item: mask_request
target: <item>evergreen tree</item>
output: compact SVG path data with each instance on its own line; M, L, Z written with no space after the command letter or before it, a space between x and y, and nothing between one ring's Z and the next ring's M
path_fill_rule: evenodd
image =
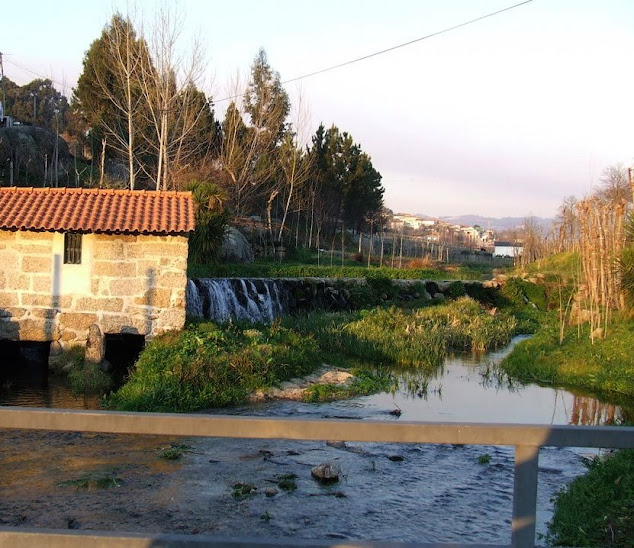
M23 86L9 86L7 93L7 110L13 118L20 122L44 128L52 132L63 132L66 124L66 114L69 107L67 99L60 92L55 89L51 80L47 79L36 79Z
M362 151L347 132L342 132L334 125L326 131L321 124L312 140L310 154L312 158L313 172L311 184L315 190L317 203L315 209L326 236L331 235L342 221L346 227L361 231L370 219L380 212L383 206L383 196L384 190L381 184L381 174L374 169L370 157Z
M252 127L259 132L267 132L272 143L277 144L282 138L286 129L286 119L290 111L290 101L288 95L282 86L279 73L273 70L268 62L267 56L264 49L260 49L251 67L251 78L245 94L245 111L249 114Z

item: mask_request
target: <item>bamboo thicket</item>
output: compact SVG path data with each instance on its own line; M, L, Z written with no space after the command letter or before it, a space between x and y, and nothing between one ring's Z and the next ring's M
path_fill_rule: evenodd
M590 313L590 327L591 337L600 336L598 329L606 330L612 311L622 309L624 304L621 294L618 261L625 244L625 230L626 202L606 202L594 196L585 199L578 204L580 235L580 253L585 285L585 295L586 305Z

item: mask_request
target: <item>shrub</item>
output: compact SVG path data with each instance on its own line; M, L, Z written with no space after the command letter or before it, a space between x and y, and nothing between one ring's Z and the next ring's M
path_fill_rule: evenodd
M112 376L100 369L98 365L91 363L80 362L74 367L68 370L68 378L72 391L76 394L104 394L111 389L114 383Z
M189 239L189 256L192 262L200 264L214 264L218 263L228 219L228 215L220 210L219 205L222 201L222 192L215 183L202 182L194 180L186 185L186 189L192 192L195 208L195 230Z
M492 287L485 287L478 283L474 283L470 284L465 284L465 294L485 306L501 308L511 305L510 301L501 293L499 289Z
M367 277L367 284L376 296L381 300L385 299L390 300L395 299L398 295L398 289L390 278L382 276Z
M519 278L514 277L507 280L506 284L502 287L502 294L516 307L521 308L531 303L539 310L544 311L548 309L546 295L544 286L528 282Z
M465 287L463 283L459 281L455 281L450 284L445 294L448 298L455 299L462 297L466 295L466 291Z

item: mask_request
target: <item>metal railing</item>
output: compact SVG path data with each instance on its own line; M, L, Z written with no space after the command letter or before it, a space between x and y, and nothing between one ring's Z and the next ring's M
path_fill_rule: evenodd
M298 418L273 418L187 414L129 413L122 412L58 410L11 407L0 407L0 428L57 431L95 432L122 434L170 435L177 436L332 441L515 446L515 466L511 544L514 548L535 547L538 456L540 447L634 448L634 427L516 425L512 424L447 423L366 420L352 421L339 419L317 420ZM325 541L293 539L233 539L179 535L129 534L105 532L80 532L11 528L0 528L0 546L22 547L41 546L88 547L211 546L234 547L303 546L357 547L414 546L442 546L428 544Z

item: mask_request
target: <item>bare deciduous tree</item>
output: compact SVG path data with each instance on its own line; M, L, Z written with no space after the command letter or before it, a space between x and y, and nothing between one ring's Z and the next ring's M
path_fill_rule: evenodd
M607 328L612 310L622 308L624 303L621 296L620 277L617 265L625 244L625 218L626 212L625 201L616 204L604 202L596 196L585 199L578 204L581 239L580 243L581 259L585 285L584 292L590 312L591 337L595 337L596 328Z
M138 158L140 152L136 129L140 119L143 106L139 83L147 53L144 41L137 36L130 18L116 13L104 30L100 39L93 43L84 60L84 71L79 80L75 95L84 117L99 128L102 134L101 141L125 160L127 165L130 189L135 189L135 180L140 168ZM101 162L103 167L105 160L103 156ZM106 153L105 145L102 156Z
M632 192L630 187L630 183L628 179L628 170L621 164L617 164L606 167L600 179L601 185L594 194L602 200L613 204L617 204L624 200L628 202L632 201Z
M297 190L303 186L309 178L311 173L311 157L302 149L308 139L308 130L310 119L308 110L305 105L303 94L300 90L293 115L292 129L287 130L279 149L279 161L280 165L279 180L279 192L283 197L283 213L277 238L281 242L291 203L297 196Z
M150 59L145 63L141 85L146 104L146 123L150 129L147 141L147 149L156 159L156 167L151 171L146 169L146 174L154 180L157 189L164 190L171 186L174 173L185 166L193 157L197 156L204 145L203 141L191 138L195 131L210 113L210 105L198 88L204 69L204 51L199 40L195 40L185 54L178 49L182 20L179 14L167 9L159 9L152 25L148 39Z

